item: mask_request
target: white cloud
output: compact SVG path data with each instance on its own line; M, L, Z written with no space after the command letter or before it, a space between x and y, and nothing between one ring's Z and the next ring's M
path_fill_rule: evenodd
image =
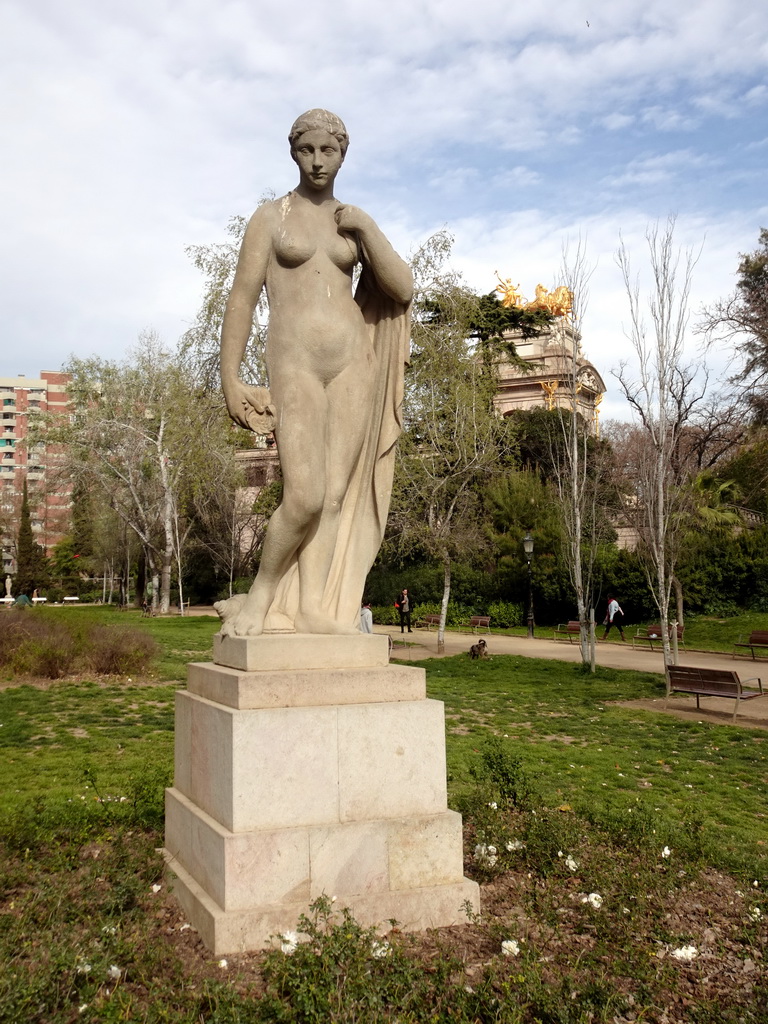
M0 129L4 142L0 292L7 343L4 373L55 368L70 352L121 355L148 324L172 341L196 313L200 280L184 255L184 245L220 239L229 215L249 212L266 188L282 192L295 183L286 140L291 121L308 106L326 105L345 117L352 141L339 193L370 208L402 251L443 223L456 230L457 258L476 287L491 290L495 268L531 287L552 281L562 238L586 230L602 257L593 285L587 348L611 353L621 316L610 256L618 232L681 207L689 223L719 224L722 264L711 269L710 294L720 294L738 253L754 244L764 203L753 117L766 94L768 10L727 0L702 0L694 15L663 0L599 5L573 0L512 6L504 0L334 1L299 7L268 0L135 0L130 4L12 0L5 8ZM684 145L669 152L669 134L686 130ZM719 145L717 129L728 121L729 145ZM692 128L706 118L706 139Z
M635 115L630 115L618 113L613 113L605 116L599 121L603 126L610 131L618 131L628 127L634 123L636 119Z

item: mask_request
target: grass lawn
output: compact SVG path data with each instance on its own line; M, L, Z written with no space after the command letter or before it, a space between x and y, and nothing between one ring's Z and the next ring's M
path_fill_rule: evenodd
M663 695L663 682L656 674L600 669L592 676L567 663L502 656L473 664L464 657L425 661L430 696L445 702L450 803L465 814L467 871L483 884L484 920L413 939L395 934L381 957L371 935L320 907L309 941L291 956L279 952L231 958L225 967L204 949L167 893L157 847L162 845L162 791L172 775L174 694L188 661L209 659L214 618L141 619L136 613L81 608L44 611L137 625L151 633L162 649L151 675L141 679L104 677L39 684L17 680L0 691L0 830L3 888L0 900L0 1024L129 1021L218 1024L258 1021L508 1021L512 1024L579 1024L642 1021L652 1024L749 1024L768 1020L765 952L768 936L767 732L688 721L620 706L616 702ZM690 962L675 960L675 950L696 947Z

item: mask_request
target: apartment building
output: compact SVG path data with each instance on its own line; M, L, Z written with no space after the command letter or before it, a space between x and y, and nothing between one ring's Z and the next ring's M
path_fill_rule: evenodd
M50 554L54 546L68 531L70 522L71 486L62 473L62 447L42 442L31 443L29 429L35 415L41 413L68 415L68 374L44 370L37 379L22 375L0 378L0 542L2 546L2 569L4 574L15 572L15 545L24 481L27 481L32 528L37 542Z

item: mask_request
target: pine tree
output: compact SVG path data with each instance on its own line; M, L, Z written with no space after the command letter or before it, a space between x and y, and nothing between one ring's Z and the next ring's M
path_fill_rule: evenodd
M30 594L35 589L46 584L48 576L46 556L41 546L34 541L29 505L27 483L25 479L23 487L23 493L16 547L17 570L14 580L14 590L17 595L25 593Z

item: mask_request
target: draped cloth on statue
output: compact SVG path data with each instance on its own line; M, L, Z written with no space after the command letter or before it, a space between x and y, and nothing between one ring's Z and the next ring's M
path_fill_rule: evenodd
M405 365L409 359L410 333L410 308L394 301L380 289L365 260L355 296L373 344L376 367L375 383L366 438L342 504L339 529L324 594L322 611L344 625L359 626L360 607L366 578L383 541L392 490L396 441L402 429L402 409ZM265 630L292 630L298 608L299 590L297 557L295 554L278 586L275 598L265 621Z

